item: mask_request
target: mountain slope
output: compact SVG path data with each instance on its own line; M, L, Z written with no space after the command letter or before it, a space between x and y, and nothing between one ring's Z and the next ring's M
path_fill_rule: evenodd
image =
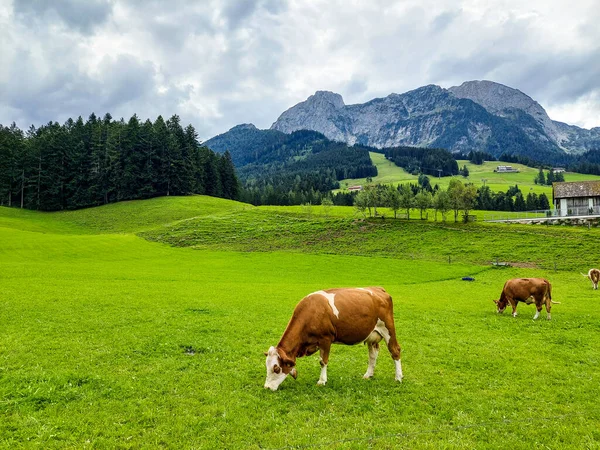
M542 106L521 91L491 81L470 81L447 90L435 85L425 86L403 94L392 94L384 98L377 98L363 104L345 105L341 96L332 92L318 91L307 99L282 113L270 129L287 133L302 129L309 129L321 132L330 139L346 142L351 145L356 143L380 148L407 145L412 146L443 147L455 152L486 151L497 157L506 152L540 159L559 161L564 153L579 153L595 148L600 148L600 129L586 130L552 121Z
M469 99L456 97L449 91L434 85L430 85L402 94L392 94L387 97L375 99L363 104L345 106L340 95L321 91L283 113L270 129L288 133L301 129L310 129L321 132L330 139L376 147L412 146L441 147L454 151L468 152L472 150L486 151L496 156L506 152L532 156L562 153L560 148L546 139L532 139L531 134L515 123L514 117L502 117L491 113L482 106ZM528 116L519 118L519 122L527 124L527 129L536 130L538 135L543 135L543 128ZM515 115L521 114L518 110L513 110Z
M287 134L274 130L259 130L252 124L242 124L232 128L227 132L214 137L202 144L219 153L230 152L234 165L238 167L264 160L272 150L287 139Z
M551 138L552 141L557 142L559 134L555 124L549 117L543 107L530 97L520 91L501 84L485 80L481 81L469 81L465 82L459 86L451 87L447 90L459 98L467 98L482 106L491 113L503 117L512 117L511 110L520 110L531 116L542 126L544 134Z

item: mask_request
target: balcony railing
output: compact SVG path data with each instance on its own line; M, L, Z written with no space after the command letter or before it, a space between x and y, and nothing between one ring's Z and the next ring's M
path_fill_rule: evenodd
M537 218L557 218L566 217L564 218L575 217L600 216L600 204L593 207L572 207L565 209L536 210L532 211L514 212L497 211L491 212L486 212L484 215L484 221L505 220L536 219Z

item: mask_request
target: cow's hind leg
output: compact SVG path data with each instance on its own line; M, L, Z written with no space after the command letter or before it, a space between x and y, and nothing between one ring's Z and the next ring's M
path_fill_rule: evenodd
M547 320L551 320L551 307L552 301L551 303L551 298L547 297L546 297L545 301L545 305L547 313ZM542 305L540 305L538 311L538 316L542 309Z
M320 353L320 360L321 370L319 379L316 385L322 386L326 384L327 380L327 367L330 349L331 343L332 342L326 341L319 343Z
M389 316L385 318L381 325L379 320L377 326L382 328L380 332L386 342L389 351L395 364L395 380L401 382L403 377L401 362L401 347L397 341L394 322L392 313Z
M364 375L363 378L367 379L373 377L377 358L379 351L379 342L381 341L382 337L377 331L373 331L368 337L365 343L368 345L369 355L368 369Z

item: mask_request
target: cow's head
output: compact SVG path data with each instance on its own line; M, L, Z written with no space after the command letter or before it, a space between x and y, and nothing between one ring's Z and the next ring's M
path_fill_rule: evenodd
M295 366L295 361L288 357L283 350L271 346L267 352L265 352L266 360L266 368L267 372L264 387L266 389L277 390L279 386L289 374L296 380L297 374Z
M508 302L505 300L499 299L501 300L493 300L493 301L497 306L497 311L499 314L503 313L507 306Z

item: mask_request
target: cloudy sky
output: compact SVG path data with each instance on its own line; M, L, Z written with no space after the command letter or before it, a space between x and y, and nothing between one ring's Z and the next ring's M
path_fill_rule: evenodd
M128 118L136 112L141 119L179 114L184 124L192 123L203 141L240 123L253 123L260 128L268 128L281 112L321 89L340 93L348 105L434 83L447 88L467 80L488 79L517 88L534 98L547 110L551 118L588 128L600 125L600 6L597 0L402 0L198 0L0 0L0 123L7 125L14 120L20 128L96 113Z

